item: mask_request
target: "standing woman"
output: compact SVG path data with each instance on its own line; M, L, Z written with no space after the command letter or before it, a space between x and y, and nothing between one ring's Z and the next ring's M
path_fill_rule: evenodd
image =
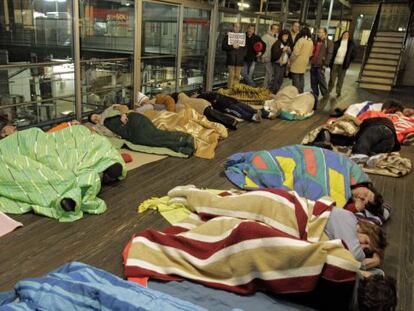
M283 30L280 32L278 40L272 45L271 52L271 61L273 65L273 71L274 69L273 78L272 93L276 94L279 90L283 82L284 77L291 52L291 48L290 32L287 30Z
M331 70L330 74L329 89L329 94L333 89L337 79L336 88L336 92L338 97L340 97L343 84L347 69L349 68L351 62L355 59L356 55L355 45L350 36L350 32L346 31L342 34L341 38L334 43L334 50L332 59L330 65Z
M230 88L239 83L241 71L243 67L244 63L244 59L246 51L245 47L242 47L237 44L229 45L228 42L228 33L224 38L222 44L222 50L227 52L227 59L226 64L228 68L228 80L227 87ZM240 33L241 29L241 25L238 23L233 23L233 32Z
M292 84L298 89L299 93L304 93L304 75L310 60L313 54L313 49L314 47L309 28L305 27L299 32L299 38L294 47L293 52L291 56L291 64L290 71L292 78Z

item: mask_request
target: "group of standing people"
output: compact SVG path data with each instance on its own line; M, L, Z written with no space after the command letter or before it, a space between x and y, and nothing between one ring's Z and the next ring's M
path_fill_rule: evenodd
M340 97L346 72L356 55L355 46L348 31L343 32L340 38L335 42L329 39L326 28L320 28L317 33L312 34L308 27L301 27L299 22L294 22L290 30L280 30L279 24L271 24L268 32L261 37L255 34L255 25L247 26L245 45L229 44L229 35L223 38L222 49L227 52L227 63L229 75L227 87L231 88L240 82L240 75L242 75L244 83L255 87L253 77L257 62L260 61L264 64L265 70L264 86L276 94L282 86L285 77L290 77L294 86L298 89L299 93L304 93L304 76L310 63L310 83L316 102L320 94L324 97L328 97L335 87L337 96ZM240 23L235 23L231 32L238 33L242 32ZM324 73L328 67L330 68L330 78L328 84Z

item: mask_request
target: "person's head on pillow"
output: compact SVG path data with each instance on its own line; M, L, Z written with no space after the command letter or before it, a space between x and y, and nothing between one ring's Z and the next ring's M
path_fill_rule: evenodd
M88 116L88 121L94 124L96 124L100 123L100 122L102 118L100 114L95 114L97 113L93 114L92 114Z
M388 276L380 275L372 275L371 277L365 278L361 280L358 286L357 298L358 304L358 310L363 311L392 311L396 310L397 302L397 296L396 283L394 279Z
M372 186L369 182L368 184L361 184L356 186L351 190L352 194L352 198L355 204L355 208L357 212L359 212L365 209L377 216L382 217L384 213L383 208L383 198L381 194Z
M16 132L17 132L17 127L7 122L2 122L0 125L0 139L4 138L11 135L12 134Z

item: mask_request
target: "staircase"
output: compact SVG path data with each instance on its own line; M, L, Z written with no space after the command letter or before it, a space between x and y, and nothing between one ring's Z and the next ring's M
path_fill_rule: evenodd
M402 55L403 48L405 37L405 32L377 32L374 38L373 44L364 67L363 67L361 76L359 80L359 87L369 89L385 90L390 91L395 84L399 69L400 59Z

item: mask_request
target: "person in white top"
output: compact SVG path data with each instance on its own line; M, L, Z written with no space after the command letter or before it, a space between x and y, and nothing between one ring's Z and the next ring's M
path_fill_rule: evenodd
M279 25L273 23L270 27L268 32L262 36L262 40L265 42L266 46L266 50L262 56L261 60L265 67L264 87L269 89L272 87L273 73L273 66L271 60L271 48L278 38L279 29Z
M331 93L336 84L336 92L338 97L340 97L343 84L347 69L349 68L351 62L355 59L356 53L355 46L352 40L348 31L345 31L342 35L340 39L335 42L334 46L334 50L332 60L330 66L331 70L330 75L330 79L328 87L329 93Z

